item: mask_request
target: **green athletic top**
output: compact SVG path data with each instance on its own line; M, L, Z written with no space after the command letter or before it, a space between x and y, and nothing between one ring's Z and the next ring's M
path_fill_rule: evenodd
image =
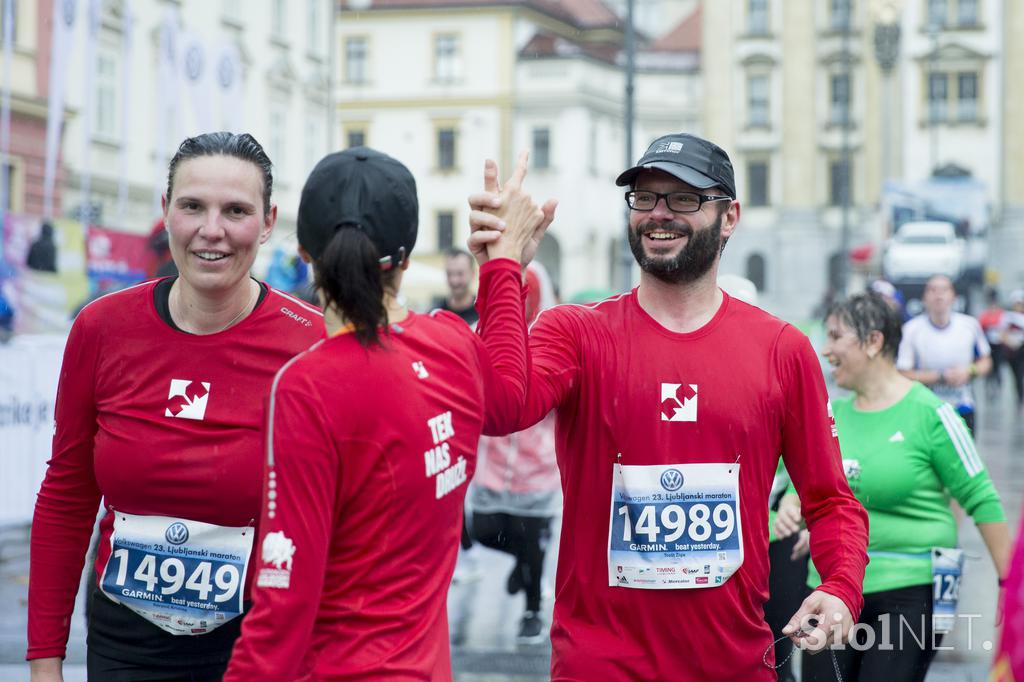
M869 558L864 580L864 594L932 583L930 549L957 546L957 527L949 505L951 495L977 523L1006 521L1000 498L975 448L972 437L954 408L917 382L902 400L885 410L869 412L856 410L852 398L833 401L833 411L838 431L844 467L851 489L867 510L869 518ZM807 584L815 588L822 582L812 563Z

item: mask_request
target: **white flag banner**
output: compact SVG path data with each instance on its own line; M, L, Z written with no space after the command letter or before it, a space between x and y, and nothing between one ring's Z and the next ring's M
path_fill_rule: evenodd
M3 72L2 95L0 95L0 153L2 157L0 165L0 221L9 209L10 198L7 191L9 183L9 175L8 164L10 145L11 82L11 64L13 56L13 42L14 0L3 0L3 30L2 34L3 44ZM0 245L0 255L4 248Z
M70 56L78 7L78 0L53 0L53 6L48 108L46 139L46 153L44 169L44 213L46 217L53 217L53 193L56 175L56 168L63 118L67 63Z
M232 42L222 44L216 63L216 81L221 119L224 129L237 133L241 131L244 125L243 114L244 109L243 92L242 64L239 50L236 44Z
M135 25L135 18L130 4L125 4L123 13L122 24L121 61L122 65L121 82L121 141L119 161L119 179L117 201L117 220L119 226L124 226L129 182L128 175L128 153L133 96L132 87L133 78L134 46L133 33Z
M101 0L87 0L86 33L84 51L84 61L85 71L83 81L83 130L82 165L80 187L80 213L79 218L85 227L93 221L94 217L91 210L91 161L92 139L94 131L97 47L101 15Z
M194 126L189 135L211 132L213 128L213 84L212 80L213 62L210 50L201 36L194 32L189 32L184 36L180 65L182 76L192 104L194 116Z
M166 180L166 173L169 157L169 147L179 141L177 106L179 101L179 71L178 67L181 38L177 10L173 7L167 7L160 28L157 94L158 93L156 124L156 166L153 199L154 214L161 213L161 199Z

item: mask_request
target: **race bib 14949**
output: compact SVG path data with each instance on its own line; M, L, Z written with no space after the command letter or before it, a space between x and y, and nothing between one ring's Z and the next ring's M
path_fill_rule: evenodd
M101 589L111 599L128 607L155 625L175 635L194 635L206 633L238 616L243 611L243 591L254 532L252 527L229 528L190 520L156 516L139 516L116 511L114 527L111 537L111 554L101 579Z

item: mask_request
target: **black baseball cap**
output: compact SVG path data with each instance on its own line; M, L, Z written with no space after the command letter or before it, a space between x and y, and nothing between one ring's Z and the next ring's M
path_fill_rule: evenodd
M381 255L382 267L398 265L410 255L417 237L418 225L418 200L415 180L405 165L390 156L367 147L354 147L341 152L332 153L322 159L312 171L302 190L297 219L297 234L299 243L314 259L318 259L338 229L357 228L368 235Z
M619 186L633 185L637 176L644 170L650 169L663 171L696 188L703 189L719 186L732 198L737 198L733 168L728 155L723 149L705 139L685 133L677 133L660 137L653 142L636 165L620 174L615 182Z

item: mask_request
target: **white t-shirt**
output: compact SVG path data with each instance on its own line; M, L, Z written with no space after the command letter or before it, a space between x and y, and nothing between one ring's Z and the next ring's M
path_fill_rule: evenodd
M901 370L944 370L956 367L963 367L991 354L990 346L976 318L953 311L949 324L941 328L935 326L925 313L905 322L902 332L902 338L897 357L897 368ZM971 383L961 386L952 386L940 381L930 387L939 397L961 410L973 411L975 403Z

